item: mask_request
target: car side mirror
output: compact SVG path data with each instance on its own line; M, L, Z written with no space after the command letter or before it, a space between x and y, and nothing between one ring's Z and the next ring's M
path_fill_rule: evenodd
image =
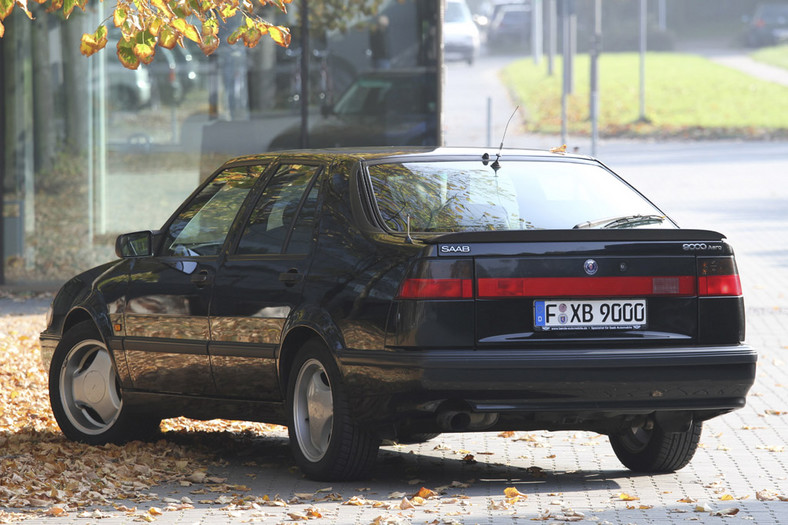
M123 258L152 256L152 246L153 232L149 231L140 231L121 235L116 239L115 248L115 252L117 256Z

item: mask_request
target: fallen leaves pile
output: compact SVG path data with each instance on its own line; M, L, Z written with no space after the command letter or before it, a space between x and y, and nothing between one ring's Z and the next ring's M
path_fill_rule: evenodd
M121 498L141 503L155 498L148 493L153 486L165 483L191 483L190 479L202 477L216 458L211 454L163 440L155 443L132 442L122 446L108 445L96 447L68 441L60 431L49 406L47 374L41 363L38 336L44 325L44 315L0 317L0 507L26 509L35 508L51 516L63 515L88 506L106 506ZM163 422L162 430L189 432L216 432L225 430L233 432L266 431L270 426L226 421L200 422L179 418ZM9 518L0 513L0 524Z

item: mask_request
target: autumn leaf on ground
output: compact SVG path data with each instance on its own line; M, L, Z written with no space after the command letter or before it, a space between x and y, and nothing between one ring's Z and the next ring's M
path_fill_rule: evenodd
M514 437L515 433L514 431L504 431L500 433L499 432L498 437L506 438L510 438Z
M766 450L770 452L778 453L784 451L784 446L780 445L770 445L768 446L760 445L756 447L759 450Z
M619 493L618 495L614 496L614 499L617 499L621 501L637 501L641 498L625 493Z
M401 510L407 510L414 509L415 507L407 498L403 497L401 501L399 506Z
M419 491L416 493L414 497L420 497L424 499L428 499L430 498L437 497L438 493L432 490L425 487L421 487Z
M711 512L714 510L708 502L698 502L695 506L694 510L696 511L694 512Z
M528 497L527 495L520 492L517 488L513 487L508 487L504 489L504 494L507 499L507 503L512 504L518 502L518 501L527 499Z
M496 502L492 499L488 501L488 509L491 510L505 510L509 508L506 502L505 501L497 502Z
M774 491L765 489L760 491L756 492L756 499L760 501L778 501L776 500L784 501L788 501L788 497L780 494Z
M366 499L361 496L353 496L348 500L344 502L343 501L343 505L358 506L362 506L366 504L367 503Z

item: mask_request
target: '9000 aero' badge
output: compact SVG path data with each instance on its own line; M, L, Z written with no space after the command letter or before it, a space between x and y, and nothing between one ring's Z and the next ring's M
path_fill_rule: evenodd
M598 265L596 261L592 259L591 259L584 261L584 268L585 272L589 275L593 275L597 273L598 269Z

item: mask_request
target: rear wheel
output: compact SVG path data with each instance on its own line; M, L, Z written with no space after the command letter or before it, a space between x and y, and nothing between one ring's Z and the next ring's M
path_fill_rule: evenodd
M328 350L318 341L312 340L303 345L296 356L288 380L288 402L289 434L292 450L297 464L309 478L317 480L341 480L358 479L366 476L374 464L379 446L379 440L360 426L351 416L346 395L338 369Z
M609 440L616 455L621 462L632 471L657 473L662 472L672 472L680 469L688 464L696 452L702 429L702 422L692 422L686 431L671 433L666 432L656 425L649 429L641 427L634 427L622 433L609 436Z
M141 437L150 437L158 428L159 420L151 417L133 417L124 405L119 379L111 355L92 322L86 321L76 325L64 334L54 353L49 372L50 401L54 415L62 431L69 439L95 445L107 443L120 443Z

